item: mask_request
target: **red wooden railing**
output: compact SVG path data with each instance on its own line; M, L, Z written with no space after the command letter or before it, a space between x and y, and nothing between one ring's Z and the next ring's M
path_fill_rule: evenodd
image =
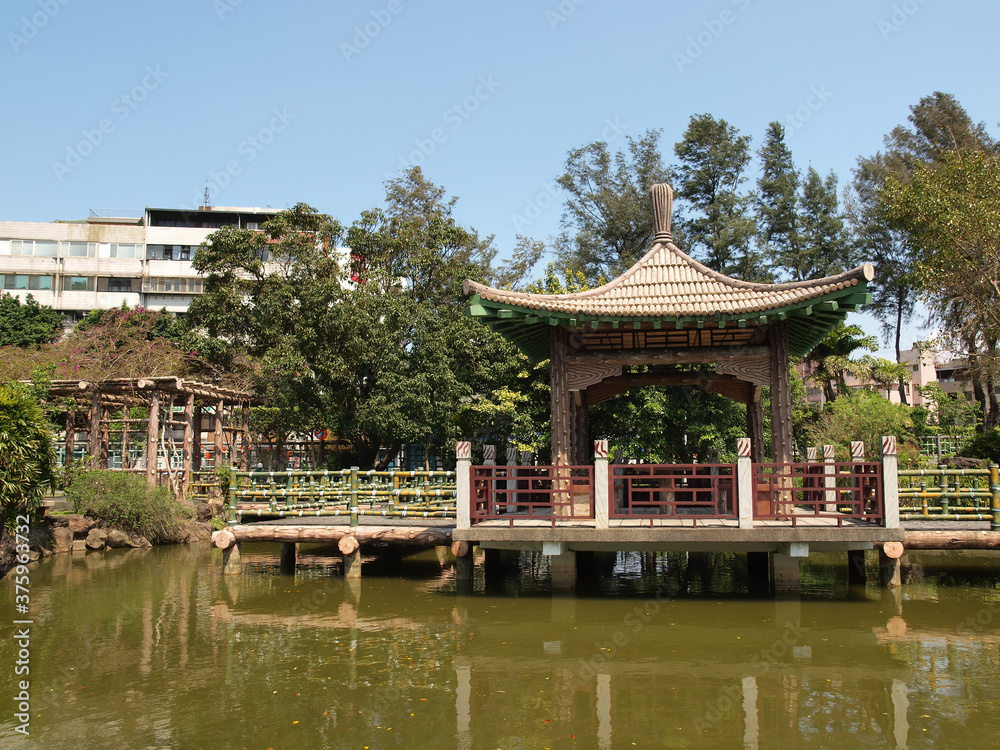
M814 463L802 464L754 464L754 519L791 521L793 527L798 522L818 518L834 519L840 527L844 520L857 519L878 523L883 522L882 467L879 462L850 462L827 464ZM827 476L833 478L834 488L825 487ZM833 466L832 474L823 473L827 466Z
M737 519L737 512L734 482L735 464L679 464L663 465L641 464L616 464L609 467L613 504L609 511L609 517L650 519L665 518L688 521L696 527L698 519Z
M517 520L550 520L552 527L558 521L594 518L594 495L593 466L471 466L471 488L472 504L470 519L473 524L484 520L497 519L508 521L511 527Z

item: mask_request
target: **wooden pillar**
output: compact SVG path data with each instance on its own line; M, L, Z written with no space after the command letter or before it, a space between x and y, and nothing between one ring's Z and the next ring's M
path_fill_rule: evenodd
M241 435L241 446L240 471L249 471L250 454L249 419L250 419L249 408L249 403L244 403L243 408Z
M280 545L280 573L283 575L294 575L296 562L296 542L282 542Z
M193 465L193 471L201 471L202 467L202 451L201 430L203 415L203 405L199 403L195 406L193 422L193 457L192 461Z
M69 466L73 460L75 451L76 433L76 408L71 408L67 411L66 418L66 437L65 446L66 444L63 466Z
M146 454L146 466L147 486L155 489L158 479L158 444L159 422L160 392L154 389L150 395L149 414L147 429Z
M848 568L848 582L849 586L865 586L866 582L866 569L865 552L862 550L851 550L847 552Z
M573 464L578 466L588 464L590 459L589 452L589 411L587 403L587 391L571 391L571 411L570 415L571 431L571 460Z
M223 421L224 401L220 399L216 402L214 421L214 445L215 469L218 469L224 465L223 459L224 437L224 425Z
M188 494L193 466L193 444L194 422L194 405L195 397L193 393L189 393L186 398L184 410L183 430L182 461L182 470L183 474L181 482L182 493L185 498Z
M89 415L88 450L88 463L91 469L98 467L100 448L101 404L101 397L99 389L95 386L91 398L91 405Z
M123 470L130 468L129 455L129 435L130 411L129 406L127 403L123 405L122 416L123 414L122 424L122 446L121 450L122 454L121 464Z
M99 459L99 464L101 469L109 469L109 464L110 423L111 415L110 408L106 405L102 405L101 410L100 440Z
M755 384L750 384L751 396L747 406L747 433L751 441L751 460L755 463L764 463L764 425L762 395L762 387Z
M792 459L793 440L792 425L792 395L791 391L789 354L786 323L782 321L770 325L769 333L771 354L771 408L772 430L772 454L774 463L790 463Z
M565 329L559 326L551 328L550 353L551 373L550 377L551 393L551 444L553 465L571 465L571 395L568 388L567 335Z

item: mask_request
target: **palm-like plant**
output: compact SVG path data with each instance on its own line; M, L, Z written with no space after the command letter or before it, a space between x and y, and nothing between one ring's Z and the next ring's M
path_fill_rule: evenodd
M847 326L841 322L825 339L816 346L806 359L815 363L816 367L807 378L822 387L825 401L832 401L839 395L847 392L846 376L851 375L862 381L871 380L873 367L867 360L872 358L851 359L852 355L859 351L872 352L878 350L878 339L874 336L868 335L857 325Z

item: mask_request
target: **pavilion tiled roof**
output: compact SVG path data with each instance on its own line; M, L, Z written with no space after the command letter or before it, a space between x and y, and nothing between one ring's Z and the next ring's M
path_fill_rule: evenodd
M710 269L684 253L670 241L656 242L650 251L623 275L602 286L582 292L566 294L533 294L495 289L472 281L465 282L465 293L493 303L508 304L523 309L567 314L584 317L636 319L714 316L743 316L774 310L856 286L873 278L873 268L869 263L844 273L816 280L781 284L750 283L731 278Z
M773 284L748 282L726 276L711 269L684 253L673 243L670 229L672 192L668 185L654 185L651 191L655 235L652 247L637 263L619 277L599 287L581 292L565 294L536 294L495 289L467 279L463 291L470 299L468 313L495 327L533 359L544 358L548 338L534 327L539 323L596 329L630 322L635 329L649 324L659 330L664 323L672 323L675 329L696 328L758 327L776 321L789 319L792 354L806 355L848 312L871 300L866 290L875 273L870 263L837 275L808 281Z

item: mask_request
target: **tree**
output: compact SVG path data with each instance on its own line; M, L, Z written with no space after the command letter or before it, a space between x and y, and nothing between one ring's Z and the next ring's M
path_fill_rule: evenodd
M751 158L749 136L741 136L736 128L707 114L692 116L681 141L675 144L674 151L680 162L676 184L678 197L685 201L693 213L679 222L690 253L701 256L710 269L751 281L770 281L774 279L761 253L753 247L754 223L750 215L751 197L740 190L746 180L745 173Z
M831 444L838 447L843 455L847 453L851 441L862 440L868 448L881 445L881 436L896 436L899 440L900 463L904 466L919 462L919 452L915 444L911 409L904 405L892 403L878 394L868 391L858 391L826 404L817 424L810 432L810 442L815 445Z
M206 275L205 294L191 306L190 319L210 336L223 339L258 363L257 386L267 399L267 407L254 413L253 423L282 441L289 435L323 426L354 446L348 460L371 467L382 448L387 463L406 442L444 450L460 435L456 416L462 403L477 397L490 399L502 385L514 389L524 360L493 332L465 315L462 288L465 278L487 279L492 242L457 224L451 213L455 202L415 168L387 184L387 206L366 211L346 230L351 269L341 265L335 248L344 230L337 222L302 203L265 224L262 232L226 229L214 233L196 257L196 266Z
M8 294L1 294L0 299L0 346L35 347L55 340L62 325L62 315L49 306L42 306L29 293L23 303L18 298Z
M909 182L911 173L920 165L933 166L939 164L949 150L996 152L998 143L988 135L984 123L975 124L953 95L936 92L912 106L907 126L897 126L885 138L885 151L868 158L859 158L851 190L847 198L848 212L857 240L858 252L875 263L877 281L873 289L872 313L881 321L886 339L894 338L897 362L901 357L901 328L913 318L917 294L921 288L916 272L918 260L908 232L887 220L880 191L889 176L903 183ZM901 398L905 401L904 384L899 382ZM943 321L935 309L931 313Z
M991 394L1000 365L997 345L1000 340L1000 156L985 150L947 151L938 165L918 164L906 183L890 175L880 191L886 218L896 227L906 232L919 253L917 278L938 320L947 323L944 333L945 344L953 350L964 351L970 360L970 371L974 378L986 381L986 392ZM996 404L987 402L986 427L995 426L1000 418Z
M764 143L758 153L762 163L761 174L758 179L756 200L758 229L757 240L762 251L772 258L777 266L793 276L791 269L796 268L800 250L798 205L799 175L793 164L791 153L784 141L784 128L776 121L769 124L765 137Z
M799 281L838 274L848 269L852 264L852 247L845 230L844 219L839 209L836 175L831 171L824 180L814 168L810 167L802 184L799 246L800 252L786 268L794 281Z
M0 383L0 502L2 506L3 530L8 533L13 530L17 516L31 513L39 506L46 491L54 490L56 485L56 461L51 428L39 403L29 389L15 382Z
M562 231L557 247L560 266L581 271L591 281L601 276L613 278L635 263L648 249L653 233L648 193L653 184L668 181L668 171L664 168L659 148L660 130L649 130L637 140L627 136L627 153L622 151L611 154L606 142L598 141L570 151L566 160L564 172L556 181L568 193L561 221Z
M821 343L805 358L817 365L808 378L823 388L824 397L827 402L835 400L837 396L847 393L846 376L849 374L863 381L871 376L871 367L863 361L851 358L854 353L860 351L875 351L879 347L876 337L866 335L860 326L841 323L833 329Z

